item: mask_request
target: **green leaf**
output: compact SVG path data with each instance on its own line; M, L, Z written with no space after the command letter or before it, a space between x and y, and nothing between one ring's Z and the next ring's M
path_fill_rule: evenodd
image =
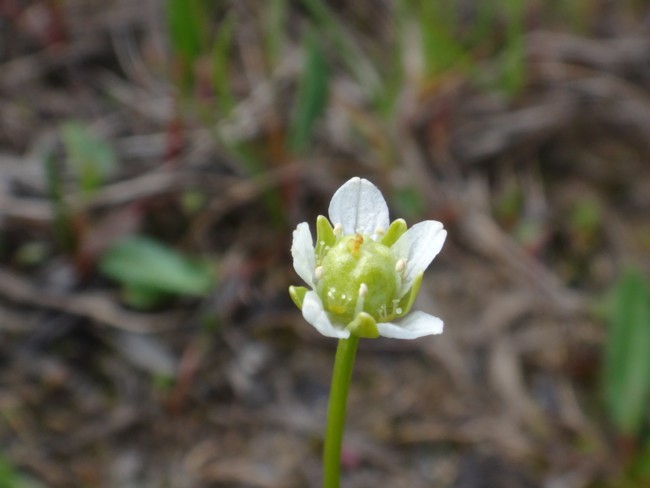
M395 205L401 215L410 216L414 217L424 215L426 208L426 204L423 197L416 188L409 187L405 187L396 190L393 192L391 200Z
M382 81L375 68L359 45L356 39L344 28L344 24L335 13L326 0L301 0L302 4L320 27L320 31L334 46L338 55L369 96L369 98L373 98L381 87Z
M576 203L569 215L569 221L573 229L577 231L592 234L596 232L600 227L603 219L601 206L595 198L583 198Z
M170 298L170 293L164 292L157 289L145 286L133 285L126 282L123 287L121 296L124 303L137 310L150 310L160 306L167 300Z
M171 46L180 64L180 83L184 89L189 89L194 73L194 64L202 52L205 45L206 20L210 18L202 0L168 0L166 14Z
M419 25L426 75L432 78L452 69L463 68L468 62L468 56L465 49L458 39L458 35L454 30L456 23L456 12L451 3L443 2L433 2L426 0L420 0L415 2L413 14Z
M54 154L50 153L44 157L43 163L46 177L48 194L51 202L54 219L53 223L55 236L57 243L65 252L70 253L76 248L76 241L73 223L73 217L69 208L66 204L63 198L64 191L61 173Z
M625 476L627 483L620 486L629 487L650 486L650 440L646 439L645 441L635 453L626 470Z
M61 129L61 135L70 167L76 172L80 180L82 190L86 193L90 193L99 188L105 180L117 171L117 157L111 146L107 142L93 134L83 124L73 121L62 124Z
M295 105L290 129L290 148L297 152L304 150L309 142L314 125L326 106L328 85L327 76L328 76L326 62L324 54L316 36L312 34L308 41L306 49L306 61L298 90L298 94Z
M231 86L232 77L231 72L232 50L233 45L235 21L233 15L228 15L218 28L214 42L212 53L212 81L216 98L217 104L223 116L229 115L236 104L236 99Z
M512 98L519 94L524 86L526 81L525 42L525 25L526 3L522 0L508 0L504 5L507 18L506 35L506 43L503 54L500 87L506 95Z
M284 38L287 35L286 22L288 15L289 0L269 0L266 5L265 20L266 45L267 56L270 66L275 66L279 61L281 56Z
M214 283L214 276L210 267L205 264L197 262L154 240L143 236L131 236L119 242L108 250L102 257L99 264L101 272L107 276L125 285L127 296L131 296L139 302L150 304L157 298L156 294L164 293L202 296L211 289Z
M608 411L616 427L625 435L633 435L639 432L649 405L650 389L650 284L638 271L627 270L614 288L612 306L610 312L608 336L605 349L604 386Z
M44 485L32 478L21 473L4 458L0 455L0 488L44 488Z
M167 21L172 48L177 55L190 62L196 59L200 54L203 46L204 24L206 18L203 6L200 0L167 0Z

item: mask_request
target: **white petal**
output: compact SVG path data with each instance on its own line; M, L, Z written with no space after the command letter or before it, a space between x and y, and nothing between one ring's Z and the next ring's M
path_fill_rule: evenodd
M293 233L293 240L291 249L291 253L293 257L293 264L296 272L310 287L314 288L315 253L311 232L307 223L300 223Z
M342 224L344 235L359 233L373 236L378 228L386 230L390 222L387 205L379 189L368 180L355 177L347 182L336 191L331 200L329 208L329 216L333 225Z
M406 266L404 272L404 277L399 295L402 296L410 289L417 275L425 270L440 251L446 238L447 233L443 228L443 224L436 221L426 221L416 224L407 230L397 241L392 247L398 259L406 259Z
M332 323L323 307L322 302L316 292L312 291L308 291L305 295L302 311L304 319L316 328L323 336L338 338L349 338L350 333L346 328L336 326Z
M389 338L404 339L414 339L425 336L439 334L443 332L444 325L442 320L437 317L419 311L410 314L396 323L378 323L377 327L381 336Z

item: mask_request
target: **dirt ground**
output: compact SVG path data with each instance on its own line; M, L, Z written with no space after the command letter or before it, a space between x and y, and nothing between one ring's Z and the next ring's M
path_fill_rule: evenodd
M299 2L291 2L286 51L271 75L259 66L258 5L253 1L222 3L237 18L232 73L237 108L222 118L198 80L188 96L179 90L165 30L162 1L10 1L0 3L0 465L10 466L4 487L194 488L211 487L299 488L319 486L323 435L335 340L320 336L291 304L286 288L301 283L290 262L291 232L300 221L314 224L338 186L352 176L366 176L385 192L393 218L441 220L450 233L442 252L427 271L416 308L444 318L445 334L412 341L362 340L350 394L343 458L345 487L561 488L642 486L618 483L625 466L626 447L609 422L602 398L601 369L607 331L602 304L625 266L650 273L650 17L643 7L617 7L615 2L590 2L589 30L578 34L551 23L532 7L524 38L525 84L514 97L484 88L453 68L426 84L404 79L393 115L383 118L370 108L362 86L337 60L329 43L329 100L307 150L289 152L283 144L302 67L297 33L310 15ZM145 311L126 303L120 284L98 269L104 252L123 237L142 233L187 255L200 256L217 277L213 289L199 297L170 297ZM82 191L61 135L61 124L76 120L117 154L118 168L92 192ZM328 2L359 46L380 45L392 2ZM487 73L496 62L488 55L476 65ZM356 23L365 16L370 19L366 33Z

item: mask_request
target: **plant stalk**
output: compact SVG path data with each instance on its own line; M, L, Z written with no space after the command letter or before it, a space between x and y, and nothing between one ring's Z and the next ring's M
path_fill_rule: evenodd
M342 443L345 423L347 397L359 340L357 336L352 335L347 339L340 339L337 348L334 365L329 402L326 433L323 457L323 469L324 477L323 488L340 488L341 454Z

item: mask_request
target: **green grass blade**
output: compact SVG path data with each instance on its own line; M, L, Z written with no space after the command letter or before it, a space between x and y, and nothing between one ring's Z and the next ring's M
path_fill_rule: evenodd
M79 178L81 190L88 195L101 187L104 181L117 171L118 161L117 156L109 144L93 134L82 124L78 122L73 121L62 124L61 135L69 165L75 172Z
M608 337L605 347L604 386L608 412L615 426L625 435L636 435L642 426L649 405L650 393L650 284L638 271L626 271L614 289L612 306L610 311Z
M454 31L456 24L455 13L451 6L425 0L421 0L412 5L412 14L419 25L425 69L425 74L429 76L436 76L453 68L461 67L467 63L467 54L463 46L458 40Z
M369 61L367 57L355 42L341 26L341 22L332 11L324 0L302 0L302 3L322 29L323 34L328 36L329 40L334 44L343 61L354 76L373 98L381 91L381 80L375 68Z
M171 47L179 63L180 75L180 83L184 89L188 89L191 85L194 75L193 71L195 62L201 54L205 45L206 21L210 18L202 0L167 0L166 15Z
M266 53L269 66L271 68L278 64L281 56L286 28L285 24L288 13L288 0L269 0L267 6L265 18L266 36L266 44L267 48Z
M218 28L213 47L212 56L212 81L218 107L223 117L227 117L236 105L236 99L233 93L231 85L231 56L233 45L234 28L235 24L233 16L228 16L221 24Z
M75 250L76 242L71 211L63 199L63 185L60 168L58 166L56 158L52 152L45 156L43 161L45 172L48 195L52 207L54 232L57 243L64 252L71 253Z
M521 0L510 0L504 4L506 10L507 20L506 44L503 59L503 63L501 79L501 87L505 94L511 97L518 95L524 87L526 79L525 52L525 20L526 12L525 3Z
M324 110L326 105L328 87L326 59L316 36L310 36L307 42L306 51L306 59L295 105L289 133L289 147L296 152L303 151L309 143L314 125L317 120Z

